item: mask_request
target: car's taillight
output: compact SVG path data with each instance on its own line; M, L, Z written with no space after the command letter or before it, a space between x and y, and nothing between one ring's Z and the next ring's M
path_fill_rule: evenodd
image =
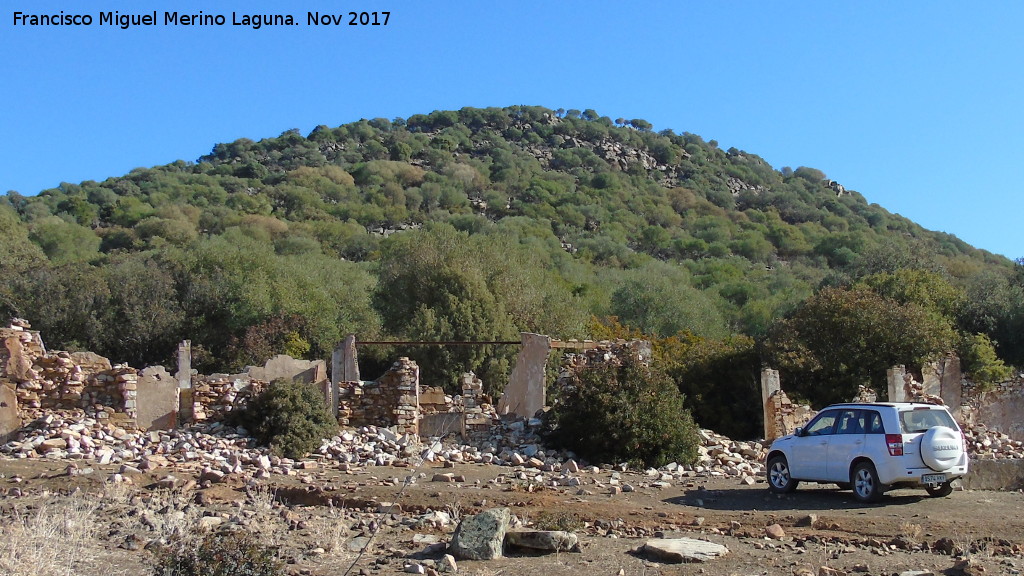
M890 456L903 456L903 438L902 434L886 434L885 439Z

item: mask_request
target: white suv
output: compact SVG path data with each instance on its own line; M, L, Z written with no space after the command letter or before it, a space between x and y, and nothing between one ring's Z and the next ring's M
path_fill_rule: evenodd
M855 497L862 502L877 501L888 488L923 486L931 496L942 497L952 493L951 482L968 474L968 459L964 434L944 406L916 403L850 403L829 406L822 410L805 426L773 442L766 458L768 486L772 492L783 493L794 491L800 481L837 484L842 488L852 488Z

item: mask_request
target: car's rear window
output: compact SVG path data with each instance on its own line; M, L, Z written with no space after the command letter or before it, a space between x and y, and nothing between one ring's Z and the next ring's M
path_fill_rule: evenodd
M947 411L942 409L919 408L900 412L900 421L903 433L917 433L924 432L933 427L939 426L943 426L951 428L955 430L958 429L953 419Z

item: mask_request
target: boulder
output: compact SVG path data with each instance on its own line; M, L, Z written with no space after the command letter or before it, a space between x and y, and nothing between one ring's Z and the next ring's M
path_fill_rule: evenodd
M451 541L450 548L451 553L458 559L475 560L489 560L501 557L504 538L510 521L511 515L509 508L497 508L464 518L457 527Z
M706 541L687 538L678 538L676 539L651 539L641 548L640 552L659 560L672 563L693 562L704 562L728 554L728 548L722 545Z

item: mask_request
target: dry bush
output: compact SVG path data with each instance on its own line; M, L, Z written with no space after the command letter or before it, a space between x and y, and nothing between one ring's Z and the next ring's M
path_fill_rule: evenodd
M542 511L538 515L534 525L537 530L545 530L573 532L584 528L584 522L575 514L563 511Z
M267 486L259 485L246 490L247 499L257 511L271 511L276 501L276 490Z
M921 525L905 521L900 524L900 533L910 541L913 542L919 542L924 530Z

